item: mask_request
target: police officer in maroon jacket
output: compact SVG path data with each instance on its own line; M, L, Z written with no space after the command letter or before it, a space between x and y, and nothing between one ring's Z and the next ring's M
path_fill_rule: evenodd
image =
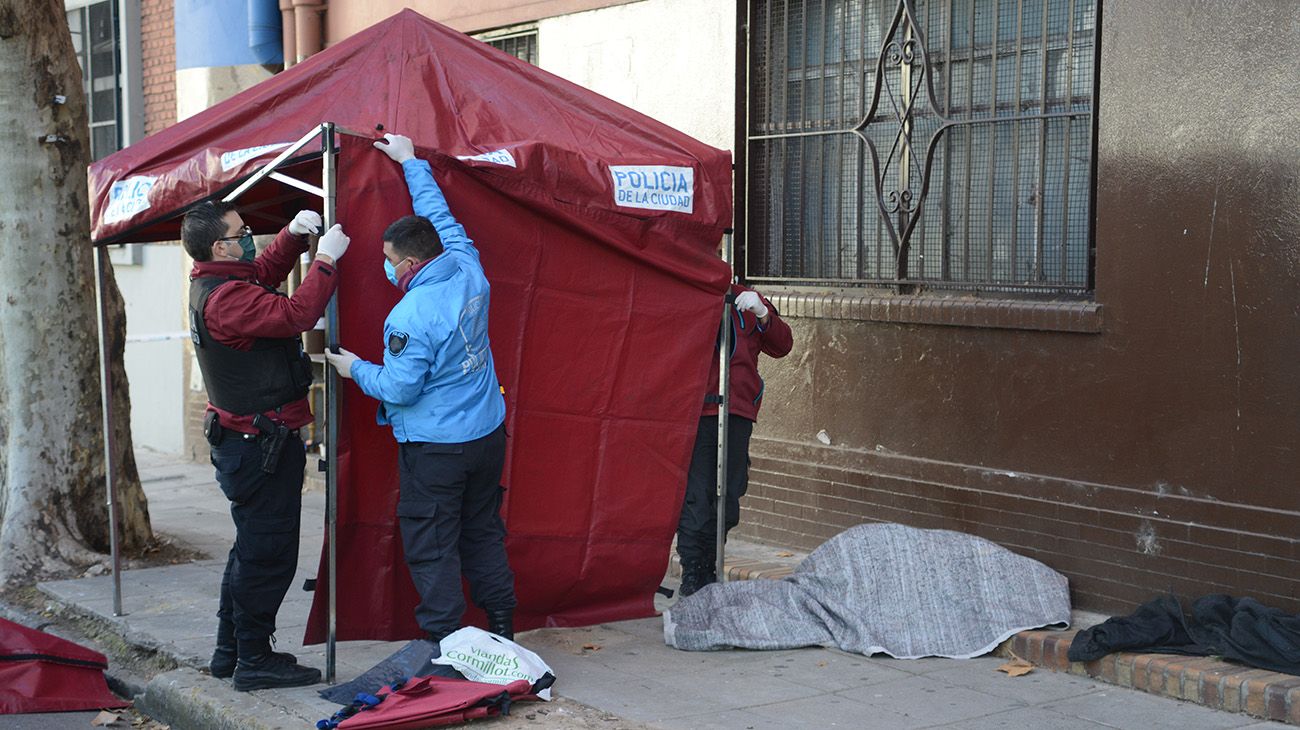
M218 484L229 501L236 534L222 581L216 649L210 664L213 677L232 677L236 691L308 685L320 681L320 670L299 665L293 655L271 651L276 616L297 568L302 487L306 457L298 430L312 421L307 396L312 377L310 362L301 347L300 333L314 328L337 284L336 263L348 247L349 239L336 224L320 238L315 261L292 298L277 290L308 246L307 234L319 232L322 217L313 211L301 211L259 257L249 229L231 204L204 202L185 214L181 232L183 245L195 262L190 278L189 319L191 337L209 397L204 425Z
M729 318L733 346L730 362L730 392L727 455L727 479L725 525L728 532L739 523L739 499L747 492L750 437L762 400L764 386L758 371L758 357L760 353L776 358L784 357L792 349L792 333L770 302L751 289L733 283L730 292L736 297ZM680 595L689 596L716 579L716 524L718 404L706 395L688 474L686 491L677 533L677 549L682 569ZM707 395L719 393L719 371L712 367Z

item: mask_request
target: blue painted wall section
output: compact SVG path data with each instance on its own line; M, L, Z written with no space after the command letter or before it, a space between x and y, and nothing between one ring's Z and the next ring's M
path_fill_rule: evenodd
M176 61L178 69L230 66L255 64L270 65L283 63L281 36L281 17L277 0L175 0Z

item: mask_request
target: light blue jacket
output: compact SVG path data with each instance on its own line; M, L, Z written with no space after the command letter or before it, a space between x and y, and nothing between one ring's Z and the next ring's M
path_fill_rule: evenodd
M415 213L430 220L440 236L445 251L420 269L385 321L383 365L357 360L351 370L353 379L366 394L382 402L377 422L391 426L398 442L462 443L490 434L505 420L505 404L495 371L488 336L489 284L484 275L477 250L451 212L427 162L416 159L402 163Z

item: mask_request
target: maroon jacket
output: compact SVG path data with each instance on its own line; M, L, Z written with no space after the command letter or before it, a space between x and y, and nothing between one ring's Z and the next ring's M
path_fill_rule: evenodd
M791 329L780 317L772 303L760 294L764 304L768 308L770 317L768 324L762 328L753 312L739 312L733 308L731 317L733 348L730 363L730 398L729 413L755 422L762 402L764 385L757 368L759 352L775 358L782 358L791 351L793 343ZM715 363L710 369L709 385L705 393L714 394L719 393L719 370ZM705 402L702 416L717 415L719 405ZM731 293L737 295L750 289L738 284L732 284Z
M219 287L209 296L204 312L204 322L210 334L218 341L232 348L248 351L257 339L293 337L313 328L322 315L337 284L335 268L318 261L313 264L292 297L284 297L272 293L257 284L279 287L284 282L299 257L308 247L307 237L293 235L285 228L279 233L273 243L252 262L195 262L189 279L210 276L239 279ZM291 428L301 428L314 420L306 397L264 415ZM216 412L223 427L246 433L258 433L251 416L237 416L209 404L208 411Z

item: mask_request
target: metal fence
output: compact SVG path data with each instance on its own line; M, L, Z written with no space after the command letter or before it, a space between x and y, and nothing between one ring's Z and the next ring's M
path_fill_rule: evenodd
M749 21L746 277L750 279L819 284L851 284L1080 294L1092 288L1092 212L1097 0L752 0Z

